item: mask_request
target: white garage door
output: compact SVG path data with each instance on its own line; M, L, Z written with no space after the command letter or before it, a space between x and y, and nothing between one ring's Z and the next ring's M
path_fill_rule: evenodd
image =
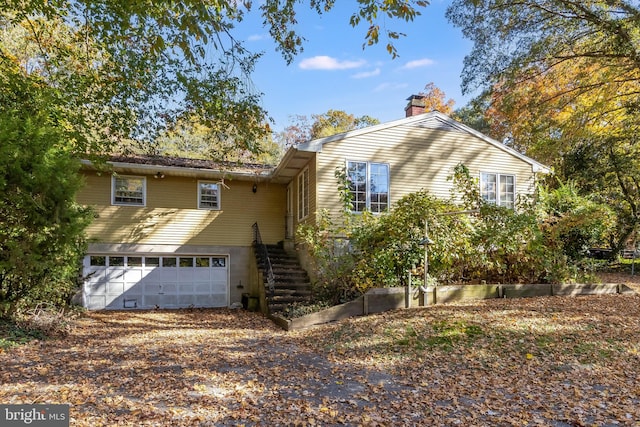
M136 255L87 255L84 260L84 304L87 309L128 309L210 307L228 307L228 265L227 258L223 256L182 255L178 256Z

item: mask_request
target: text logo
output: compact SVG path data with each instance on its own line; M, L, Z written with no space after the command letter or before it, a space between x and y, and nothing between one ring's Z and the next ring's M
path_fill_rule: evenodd
M38 404L36 405L0 405L0 425L9 427L13 426L50 427L69 427L69 405L63 404L54 404L50 405L44 404Z

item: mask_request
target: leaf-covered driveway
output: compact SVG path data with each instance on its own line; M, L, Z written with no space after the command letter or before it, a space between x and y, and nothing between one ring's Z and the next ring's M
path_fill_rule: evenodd
M73 425L89 426L136 425L178 426L183 425L399 425L421 425L640 426L640 296L613 295L572 298L555 297L515 300L493 300L463 305L448 305L390 312L292 333L281 331L260 315L240 310L213 310L91 313L77 321L67 338L32 343L0 352L0 403L70 403Z

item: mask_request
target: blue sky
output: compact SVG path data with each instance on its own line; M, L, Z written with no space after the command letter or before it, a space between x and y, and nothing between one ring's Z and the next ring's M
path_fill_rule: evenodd
M471 42L462 38L461 32L446 20L445 13L448 1L434 0L415 21L407 23L397 21L385 22L388 27L408 35L394 42L400 56L393 60L386 50L386 38L381 38L379 44L362 49L367 28L366 23L354 28L349 25L349 18L356 9L355 2L340 0L330 13L320 16L309 10L299 16L297 30L306 39L303 52L288 66L258 19L248 19L240 25L233 35L244 40L250 50L264 53L257 66L253 78L255 89L264 94L262 103L275 121L274 130L279 131L291 123L291 116L321 114L331 109L342 110L357 117L367 115L384 122L404 117L407 96L421 92L430 81L456 101L456 108L464 106L471 97L461 95L460 80L464 56L471 51Z

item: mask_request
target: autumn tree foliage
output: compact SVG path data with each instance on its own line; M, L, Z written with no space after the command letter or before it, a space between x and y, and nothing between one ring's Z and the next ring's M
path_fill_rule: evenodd
M451 115L453 112L455 102L452 98L446 99L446 94L432 82L430 82L425 86L424 91L418 94L423 96L422 102L424 102L426 112L433 111L438 111L444 114Z
M549 69L563 63L578 60L588 60L598 64L617 68L617 76L624 77L638 67L637 28L639 10L636 1L618 0L609 1L591 0L578 2L571 0L522 1L506 0L455 0L448 9L447 16L452 23L462 29L463 35L474 42L473 51L466 57L463 75L463 89L468 90L490 87L508 77L514 80L524 77L534 68Z
M494 137L494 139L499 139L503 136L492 134L490 121L490 117L487 113L490 106L490 99L487 93L486 93L471 100L469 103L462 107L455 110L452 114L452 118L488 136Z
M187 114L243 148L252 149L251 143L268 133L268 114L260 105L260 95L252 89L251 76L260 53L250 51L234 35L235 26L249 14L259 14L283 59L289 63L303 48L304 37L297 26L300 9L307 7L319 14L331 12L335 1L312 0L308 2L269 0L259 3L230 1L198 1L194 0L141 2L92 0L70 1L9 1L3 2L0 14L0 57L21 67L25 73L42 75L44 83L63 89L68 95L68 113L76 112L78 117L69 123L84 131L100 149L123 138L131 138L142 143L149 142L176 118ZM386 39L389 53L395 55L394 41L403 35L393 29L392 20L411 21L428 3L420 0L379 2L372 0L360 0L355 3L353 15L345 19L352 27L366 22L365 45L372 45ZM385 26L380 25L381 15L385 17Z
M566 0L529 1L493 0L474 1L455 0L446 14L474 43L473 51L467 56L463 73L463 90L481 89L488 103L485 118L490 127L490 134L545 163L552 165L560 181L573 180L582 194L592 194L601 202L605 202L613 208L617 219L617 233L611 236L610 246L621 248L627 239L640 225L640 154L637 142L640 120L640 61L638 24L640 12L637 2L623 0L578 2Z
M620 248L638 226L640 191L639 182L640 154L637 138L638 129L636 112L628 106L636 95L621 96L630 93L638 83L627 80L616 80L610 69L587 63L576 69L566 63L535 76L514 88L507 88L497 84L492 93L492 105L488 112L494 133L505 135L511 145L555 166L556 176L562 181L569 181L577 185L583 194L589 194L597 200L612 207L617 219L617 230L608 243L611 247Z
M312 115L311 120L306 116L298 115L292 117L292 123L283 130L278 136L282 146L286 148L315 139L374 125L379 123L378 119L365 115L366 116L357 117L344 111L331 109L324 113Z
M294 115L289 117L290 121L283 131L279 132L276 137L280 144L285 150L311 139L310 132L311 125L308 117L304 115Z
M282 149L269 133L260 139L255 141L248 147L242 147L235 143L232 137L223 138L216 130L192 120L182 118L174 123L171 127L158 135L153 142L142 147L136 145L124 146L126 150L145 155L179 157L195 159L207 159L223 163L235 164L253 163L273 165L277 164L282 154Z
M378 120L369 116L356 117L343 111L337 110L328 110L325 114L313 115L314 121L310 130L310 135L311 139L321 138L335 134L370 126L379 123Z

